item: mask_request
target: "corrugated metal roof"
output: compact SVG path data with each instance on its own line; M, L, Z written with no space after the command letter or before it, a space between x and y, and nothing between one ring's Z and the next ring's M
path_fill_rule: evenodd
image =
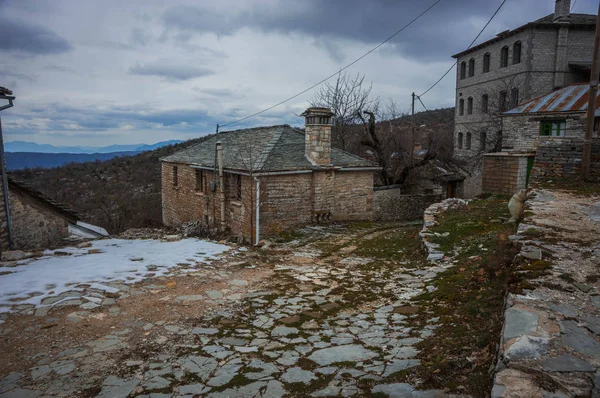
M562 88L546 95L537 98L524 103L504 113L506 115L542 113L570 112L587 111L589 96L589 86L587 82L582 84L576 84ZM600 106L600 91L596 100L596 115L598 115Z

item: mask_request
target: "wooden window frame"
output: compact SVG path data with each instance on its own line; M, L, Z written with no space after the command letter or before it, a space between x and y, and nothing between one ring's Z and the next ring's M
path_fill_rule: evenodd
M540 120L540 136L547 137L566 137L566 119L555 119L551 120ZM557 132L557 134L553 133Z
M467 115L472 115L473 111L473 97L468 97L467 102Z

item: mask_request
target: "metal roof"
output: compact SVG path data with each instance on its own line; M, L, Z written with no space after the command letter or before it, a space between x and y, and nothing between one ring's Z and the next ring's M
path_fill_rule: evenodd
M524 103L504 113L504 115L530 114L545 113L570 112L583 112L587 111L589 96L589 83L581 83L568 86ZM600 100L600 91L597 96L596 105L596 116L599 116Z

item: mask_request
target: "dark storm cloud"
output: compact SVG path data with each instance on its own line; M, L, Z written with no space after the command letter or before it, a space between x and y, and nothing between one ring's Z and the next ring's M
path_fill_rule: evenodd
M10 19L0 15L0 50L22 52L32 54L53 54L62 53L70 50L71 46L69 42L52 31L42 26L32 24L22 21Z
M242 28L247 27L267 32L288 33L298 33L318 38L331 37L350 39L368 43L377 43L404 25L434 2L409 0L372 0L365 2L338 0L321 1L317 0L278 2L279 6L262 4L243 9L228 9L222 14L217 14L212 10L198 7L184 6L175 6L166 10L163 17L167 29L177 32L215 33L219 35L230 35ZM451 54L465 48L475 36L480 27L469 26L467 18L481 19L481 28L498 5L500 1L462 0L443 0L427 14L392 41L400 51L417 58L426 59L435 59L446 58ZM529 4L518 4L522 12L505 17L510 17L511 26L528 21L536 11L534 1ZM514 2L509 1L505 7L509 7ZM496 32L487 32L488 38Z
M132 74L157 76L169 80L188 80L199 77L212 75L216 72L206 68L183 64L173 64L166 61L155 61L157 62L142 65L137 63L128 70Z

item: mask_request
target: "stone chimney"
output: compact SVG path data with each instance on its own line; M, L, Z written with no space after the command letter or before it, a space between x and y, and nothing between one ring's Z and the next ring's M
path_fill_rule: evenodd
M329 108L311 107L306 110L301 116L305 117L305 156L315 165L323 166L331 164L331 122L333 114Z
M555 9L554 14L553 21L561 20L567 18L570 14L571 4L571 0L556 0L555 3Z

